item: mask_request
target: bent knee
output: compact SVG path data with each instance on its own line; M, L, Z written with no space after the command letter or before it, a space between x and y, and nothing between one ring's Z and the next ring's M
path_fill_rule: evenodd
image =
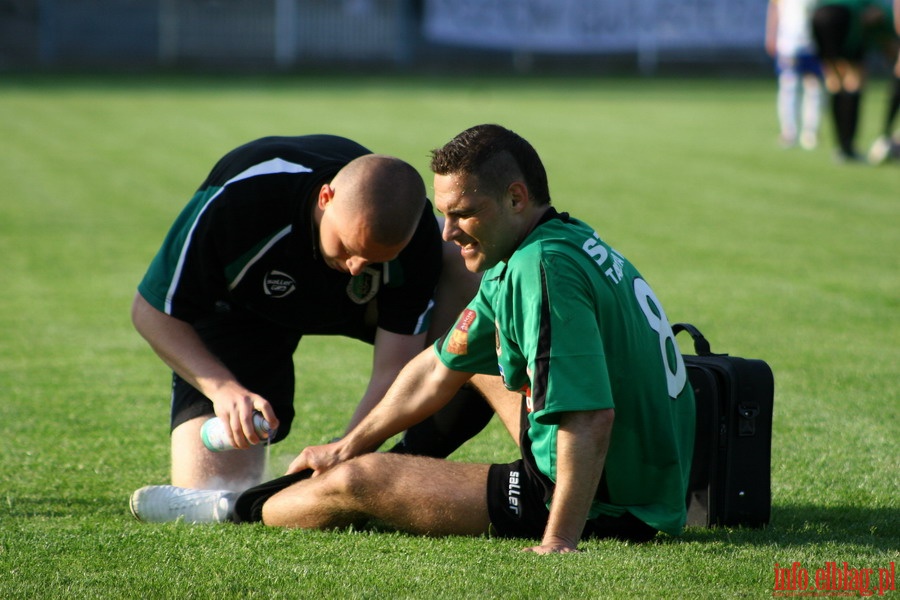
M391 456L381 453L372 453L357 457L338 466L326 473L330 492L349 498L359 498L366 497L374 493L387 482Z
M346 524L343 515L349 511L354 512L359 496L367 492L365 473L366 469L356 465L354 460L339 465L318 476L297 483L276 493L265 501L262 510L262 522L268 526L300 528L327 528L340 527Z
M367 500L376 495L390 479L391 467L389 463L393 455L381 454L367 454L341 464L318 476L300 482L275 494L264 503L262 514L263 523L270 526L328 529L347 526L365 516Z

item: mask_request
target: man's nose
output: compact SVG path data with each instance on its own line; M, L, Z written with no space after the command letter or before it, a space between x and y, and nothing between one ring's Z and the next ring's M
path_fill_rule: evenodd
M355 276L361 273L363 269L367 266L368 262L367 260L359 257L351 257L345 263L351 275Z
M444 221L442 232L442 237L444 241L451 241L456 235L458 231L458 225L456 220L450 217L446 217Z

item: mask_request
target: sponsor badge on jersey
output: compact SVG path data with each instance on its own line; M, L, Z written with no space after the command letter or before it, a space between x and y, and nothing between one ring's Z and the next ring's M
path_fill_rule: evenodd
M467 354L468 331L477 316L474 310L469 309L465 309L461 314L456 324L451 332L449 340L447 344L447 351L454 354L461 355Z
M365 267L362 272L351 278L347 286L347 292L348 296L354 303L361 304L365 304L374 298L380 288L381 271L372 267Z
M282 298L293 292L296 288L296 283L292 276L281 271L275 270L270 270L264 277L263 285L265 294L274 298Z

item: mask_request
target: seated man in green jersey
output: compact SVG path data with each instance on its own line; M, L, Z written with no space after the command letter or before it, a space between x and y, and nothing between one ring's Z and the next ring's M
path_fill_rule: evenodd
M483 273L479 291L443 338L411 360L381 401L342 441L306 448L290 466L289 475L231 498L235 520L298 528L337 528L374 520L404 531L426 535L493 535L541 540L527 549L541 554L576 551L580 538L599 536L646 542L661 531L678 536L686 521L686 496L694 435L694 399L683 362L661 303L639 272L588 225L551 207L546 172L534 148L517 134L497 125L479 125L463 132L433 154L435 204L445 217L443 238L456 243L469 271ZM511 395L491 395L490 402L521 449L521 459L509 464L470 464L425 457L372 452L385 440L440 409L475 374L500 375Z

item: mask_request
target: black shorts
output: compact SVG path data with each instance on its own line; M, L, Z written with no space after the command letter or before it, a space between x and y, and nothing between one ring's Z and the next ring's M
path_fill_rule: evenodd
M272 443L278 442L289 434L294 415L293 405L295 382L293 356L302 335L251 315L230 313L226 315L217 315L192 324L210 351L225 364L243 386L265 398L272 406L279 420L279 426ZM212 402L178 375L173 373L171 416L171 429L193 418L214 413Z
M849 43L852 15L850 9L844 6L834 5L827 5L818 8L814 11L811 23L812 31L816 44L819 58L823 60L833 60L841 58L852 61L861 61L864 56L864 46L860 43Z
M543 536L549 515L544 499L545 491L544 484L526 470L523 459L512 463L491 465L488 476L487 501L492 533L499 537L535 539L540 540ZM637 542L646 542L654 537L658 531L627 512L621 517L600 516L587 521L582 535L582 539L595 538L613 538Z

